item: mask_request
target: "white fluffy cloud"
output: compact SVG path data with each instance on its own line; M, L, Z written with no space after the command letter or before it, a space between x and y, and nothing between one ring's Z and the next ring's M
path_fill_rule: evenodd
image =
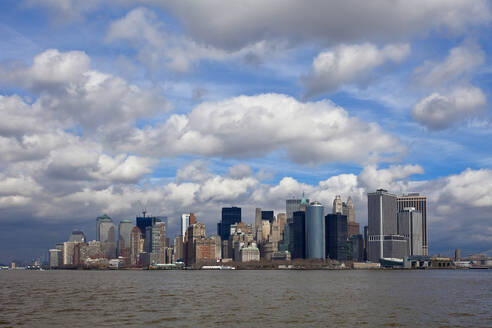
M333 49L318 54L314 60L309 75L303 76L302 81L306 90L305 95L310 97L333 91L338 87L342 85L362 81L367 78L372 70L388 61L399 62L403 60L410 52L410 46L407 44L392 44L381 48L369 43L364 44L346 45L340 45Z
M433 93L419 101L414 107L412 112L413 118L431 130L441 130L449 127L458 122L463 122L484 112L487 104L487 100L486 96L480 88L469 86L465 86L456 88L445 94Z
M311 163L347 161L361 162L383 160L388 156L402 153L405 149L398 139L383 132L377 124L363 122L354 117L350 117L345 110L328 101L302 103L290 97L279 94L265 94L254 96L241 96L217 102L206 102L199 105L186 115L172 115L163 125L135 130L131 137L120 144L119 149L124 151L139 152L156 156L170 156L184 154L192 154L240 158L261 156L277 150L285 151L288 157L299 163Z
M477 117L486 112L487 98L484 92L479 88L470 84L473 75L485 60L485 54L477 44L471 41L467 41L461 45L451 49L448 56L441 63L427 62L415 70L416 82L428 92L429 87L435 91L421 100L413 106L412 115L416 121L432 130L440 130L448 128L458 123L466 122L470 119Z
M191 70L194 64L202 60L224 61L234 59L242 59L247 61L251 61L253 57L258 60L273 51L275 47L274 45L261 40L234 51L228 51L208 45L202 44L185 37L172 34L166 32L163 24L151 10L144 8L136 8L131 11L124 17L113 22L110 26L106 36L106 42L126 41L138 51L138 60L150 69L158 69L163 67L175 71L185 73Z
M117 138L119 134L132 127L138 118L153 116L156 112L169 110L169 106L156 90L145 90L118 77L90 69L90 59L84 52L78 51L60 52L55 49L50 49L36 56L31 67L23 68L13 68L5 72L3 79L12 84L20 84L32 92L39 95L32 107L42 113L44 120L63 122L67 128L79 124L87 131L91 133L97 132L110 138Z

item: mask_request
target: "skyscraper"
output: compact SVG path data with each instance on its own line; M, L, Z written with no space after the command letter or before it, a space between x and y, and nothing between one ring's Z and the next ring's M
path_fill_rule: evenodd
M272 224L274 220L274 211L262 211L261 214L262 220L266 220L270 222L270 224Z
M137 265L139 260L140 248L141 232L140 228L139 228L135 226L131 229L130 240L130 264L133 265Z
M71 235L69 239L70 242L76 242L85 243L86 241L86 237L82 230L74 230Z
M256 208L255 213L255 232L256 240L258 243L259 244L261 243L263 239L262 232L262 223L261 208Z
M332 213L334 214L339 213L343 213L343 209L341 197L340 195L337 195L334 200L333 203Z
M123 220L119 223L118 230L117 255L124 257L128 265L130 262L130 250L131 246L130 242L131 232L134 226L131 220Z
M147 227L155 225L156 222L161 222L161 221L158 217L152 216L146 216L146 212L144 211L142 217L136 217L136 219L137 227L140 228L142 234L142 238L146 237L145 236L146 230Z
M101 243L102 252L105 257L110 258L115 258L116 254L115 226L111 218L106 215L101 216L103 217L98 217L97 220L98 232L97 234Z
M377 262L382 258L403 258L406 253L406 241L404 237L397 234L397 196L379 188L376 192L368 193L368 260Z
M222 218L220 224L220 231L216 232L221 236L221 241L228 240L230 233L230 227L232 224L241 222L241 208L235 207L232 207L228 208L222 208Z
M355 222L355 209L352 198L349 196L346 203L343 204L343 214L347 216L347 221L350 222Z
M423 249L424 255L428 255L428 242L427 225L426 196L422 196L418 193L409 193L409 194L398 196L397 200L398 210L400 212L406 208L413 207L417 211L422 214L422 237Z
M326 256L331 259L342 261L347 260L347 216L343 215L339 212L335 214L329 214L325 216L325 236L326 240L325 242Z
M325 259L325 231L324 208L320 203L315 201L306 207L306 225L305 237L306 243L306 258L311 259Z
M185 213L181 215L181 233L183 237L183 241L184 240L187 229L190 224L190 214Z
M415 208L411 207L403 208L403 211L398 212L398 234L406 237L407 241L407 256L424 255L423 241L422 236L422 213L415 211Z
M290 224L291 228L293 231L293 236L291 254L292 258L297 259L301 259L305 258L306 254L306 222L305 218L306 212L302 211L297 211L293 213L293 223Z
M292 223L293 215L293 213L297 211L304 210L309 203L309 199L305 198L304 192L303 191L302 198L303 199L290 199L286 200L286 209L287 223Z

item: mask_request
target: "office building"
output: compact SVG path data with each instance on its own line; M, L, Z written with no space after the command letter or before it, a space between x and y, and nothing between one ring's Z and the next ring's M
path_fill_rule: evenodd
M110 259L116 257L116 249L115 230L115 226L111 218L105 214L101 217L97 217L97 224L98 232L97 234L101 243L102 251L105 257Z
M347 216L342 214L340 211L335 214L329 214L325 216L325 247L326 257L334 260L343 261L347 260Z
M406 251L406 238L398 235L397 218L397 196L379 188L376 192L368 193L368 260L374 262L378 262L382 258L404 258Z
M286 200L286 211L287 221L288 223L292 223L293 215L294 212L299 211L305 211L306 206L309 204L309 199L305 198L304 192L303 191L302 198L303 199L290 199Z
M50 268L58 268L62 266L63 264L63 252L59 249L50 249L49 252L49 264Z
M315 201L306 207L306 222L305 226L306 257L308 259L325 259L325 231L324 208L319 202Z
M130 239L132 230L134 227L132 220L123 220L119 223L118 230L117 255L126 258L125 264L130 264L130 247L131 249Z
M217 234L221 236L221 241L228 240L230 233L230 225L241 222L241 208L235 207L231 207L229 208L222 208L222 217L221 221L218 225L218 229Z
M262 220L266 220L270 222L270 224L272 224L274 220L274 211L262 211L261 214Z
M281 238L283 241L283 238L285 227L287 220L286 213L278 213L277 215L277 219L280 231Z
M261 243L263 239L262 226L262 221L261 208L256 208L255 213L255 238L257 242L257 243Z
M418 212L412 207L406 207L402 211L398 212L398 234L404 236L407 240L407 256L425 255L424 253L422 233L422 213Z
M362 234L357 234L359 235L354 235L350 237L349 238L349 244L351 247L351 260L355 262L360 262L364 261L364 240Z
M134 226L131 231L130 236L130 265L134 266L138 265L139 259L139 255L141 251L140 247L141 243L141 231L139 227Z
M306 241L305 230L306 225L305 218L306 212L302 211L297 211L293 213L293 222L290 226L293 233L291 254L292 258L297 259L304 259L306 250L305 251L306 244L305 239Z
M422 237L423 249L424 255L428 255L428 242L427 223L426 196L423 196L418 193L409 193L405 195L398 196L397 200L398 212L404 211L404 208L408 208L412 207L416 209L414 210L422 214Z
M86 237L84 233L80 230L74 230L71 234L69 241L74 242L85 243L86 241Z
M337 195L333 201L332 214L336 214L338 213L342 214L343 212L342 202L341 197L340 195Z
M181 261L179 262L184 262L184 247L183 236L179 235L175 237L174 242L174 254L175 260L176 262Z
M146 229L147 227L151 227L157 223L155 222L161 222L159 218L154 216L146 216L146 211L142 212L143 216L141 217L136 217L136 223L137 227L141 230L142 238L142 239L145 238Z
M260 252L257 246L253 243L252 245L244 247L241 248L240 253L240 262L260 261Z

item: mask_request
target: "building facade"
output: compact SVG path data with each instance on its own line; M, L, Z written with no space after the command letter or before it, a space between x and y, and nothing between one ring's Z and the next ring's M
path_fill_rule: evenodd
M325 216L325 247L326 257L334 260L343 261L347 260L347 243L348 239L347 230L347 216L342 214L340 211L335 214L329 214Z
M324 206L319 203L315 201L308 206L306 208L305 240L306 244L306 259L325 259L325 229L324 210Z
M423 249L424 255L428 255L428 244L427 221L427 214L426 205L427 201L426 196L421 195L418 193L409 193L409 194L398 196L397 200L398 212L404 211L404 208L408 208L412 207L416 209L414 210L422 214L422 239Z

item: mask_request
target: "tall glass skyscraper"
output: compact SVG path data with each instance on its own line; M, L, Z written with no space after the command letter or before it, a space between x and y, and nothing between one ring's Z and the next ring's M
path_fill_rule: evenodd
M229 208L222 208L222 217L221 221L218 225L218 229L217 234L221 236L221 241L228 240L230 233L230 225L241 222L241 208L235 207L231 207Z
M306 212L302 211L297 211L293 213L293 223L289 225L293 231L293 235L292 248L291 252L292 258L301 259L305 258L305 248L306 244L305 239L305 223L306 225L305 216Z
M120 256L124 257L129 260L130 252L130 242L131 232L134 226L132 220L123 220L119 223L118 230L118 234L117 255Z
M332 259L341 261L342 260L347 260L347 242L348 238L347 231L347 216L338 212L335 214L329 214L325 216L326 256Z
M109 216L105 215L102 217L97 218L98 232L98 236L99 236L103 253L107 258L115 258L116 254L115 226L112 220Z
M311 259L325 259L325 231L324 208L319 202L315 201L306 207L306 229L305 234L306 238L306 258Z

